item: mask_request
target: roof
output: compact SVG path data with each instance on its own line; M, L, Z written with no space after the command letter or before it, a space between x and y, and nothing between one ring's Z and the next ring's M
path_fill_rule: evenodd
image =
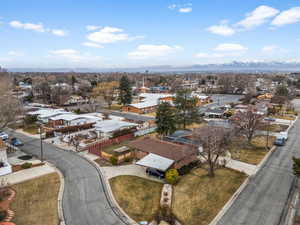
M138 124L126 122L125 121L113 120L102 120L104 121L99 121L93 126L97 129L95 130L106 133L112 132L123 128L126 128L138 126Z
M119 116L125 118L129 120L136 121L140 121L145 122L154 120L155 118L147 116L140 115L136 114L121 112L114 111L110 113L112 114L110 115L114 115Z
M153 168L157 169L161 171L166 171L174 162L175 161L170 159L154 154L150 153L140 160L135 163L138 165Z
M172 97L175 95L169 94L151 93L143 93L138 96L144 98L141 103L130 104L130 106L141 109L142 108L152 107L158 105L160 100L160 99L168 97Z
M174 160L175 161L179 161L187 156L192 155L196 153L190 146L176 144L165 141L161 141L161 140L148 137L144 137L146 138L142 138L129 142L128 146L139 150L144 152L156 154L163 157Z

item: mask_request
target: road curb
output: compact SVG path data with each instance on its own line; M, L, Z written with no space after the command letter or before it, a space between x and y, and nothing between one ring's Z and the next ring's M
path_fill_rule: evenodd
M52 163L46 162L46 164L48 164L54 168L58 174L60 179L60 186L58 196L58 209L59 225L66 225L65 220L63 209L63 205L62 202L65 186L65 182L64 177L60 170L54 165Z
M108 184L108 180L103 176L105 176L100 166L95 162L81 155L79 156L84 159L94 166L98 172L100 179L102 185L104 190L104 193L107 199L110 206L114 212L120 219L124 224L129 225L140 225L137 223L132 219L129 216L119 205L114 197L109 182Z
M252 176L250 176L246 178L246 179L233 195L231 197L219 212L215 218L208 224L211 225L217 225L220 220L225 214L229 208L230 208L234 201L238 198L240 194L245 188L249 183L250 181L250 177Z

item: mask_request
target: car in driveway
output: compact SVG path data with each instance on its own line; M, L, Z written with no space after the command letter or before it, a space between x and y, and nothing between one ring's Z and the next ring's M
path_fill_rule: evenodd
M4 141L8 139L9 138L8 134L2 131L0 131L0 138Z
M284 146L286 141L284 137L277 137L274 143L274 145L279 146Z
M164 179L165 175L165 173L159 170L152 168L148 168L147 167L146 172L149 176L154 176L160 179Z
M18 147L19 146L23 146L24 145L19 139L14 137L14 138L11 139L10 144L12 144L14 146Z

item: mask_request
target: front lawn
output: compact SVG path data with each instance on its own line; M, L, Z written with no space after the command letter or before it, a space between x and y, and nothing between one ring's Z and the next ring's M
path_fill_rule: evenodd
M160 196L161 196L162 184L157 182L144 179L139 177L133 176L119 176L113 178L109 180L112 190L116 200L122 209L133 219L138 222L141 221L150 221L153 219L159 208Z
M252 142L249 144L246 139L246 138L241 137L237 138L234 139L230 145L230 152L233 159L241 161L247 163L258 165L268 152L266 148L266 136L258 136L254 138L253 138ZM274 140L275 142L275 137L271 136L269 136L269 138L268 145L270 149L273 145Z
M35 135L35 134L39 134L39 126L36 124L31 124L33 125L28 125L23 128L23 131L30 134Z
M288 125L276 124L272 124L268 125L266 124L260 128L260 130L267 131L269 130L271 132L281 132L287 130L289 126Z
M59 175L55 173L47 175L18 184L12 186L13 189L16 190L16 196L11 206L13 211L15 212L15 216L13 220L14 223L22 225L36 225L40 224L47 225L57 225L59 221L58 216L58 209L57 207L58 203L57 201L60 184Z
M195 170L191 173L180 178L179 183L175 186L173 196L174 194L172 206L173 212L183 225L206 225L210 223L222 208L244 181L247 175L228 169L221 169L216 171L216 175L213 179L207 176L207 171L200 168Z

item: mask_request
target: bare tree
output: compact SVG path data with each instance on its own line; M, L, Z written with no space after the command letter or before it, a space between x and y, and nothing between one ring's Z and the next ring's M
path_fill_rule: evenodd
M249 143L250 143L255 134L255 133L259 128L261 124L263 117L263 115L257 112L253 106L249 106L247 110L245 111L239 111L231 118L233 123L234 123L237 130L237 132L241 133L241 134L245 135Z
M8 125L8 124L13 122L16 121L16 116L20 113L21 109L20 108L20 104L17 98L12 95L12 83L10 79L6 76L1 74L0 79L0 129L2 129Z
M221 167L225 164L221 165L220 160L220 156L221 156L225 155L230 138L230 133L229 129L228 129L217 127L205 126L207 127L197 128L199 129L194 129L193 134L193 139L199 141L201 144L202 150L199 150L199 155L203 158L204 162L208 166L204 168L206 168L209 176L214 177L215 175L215 170Z

